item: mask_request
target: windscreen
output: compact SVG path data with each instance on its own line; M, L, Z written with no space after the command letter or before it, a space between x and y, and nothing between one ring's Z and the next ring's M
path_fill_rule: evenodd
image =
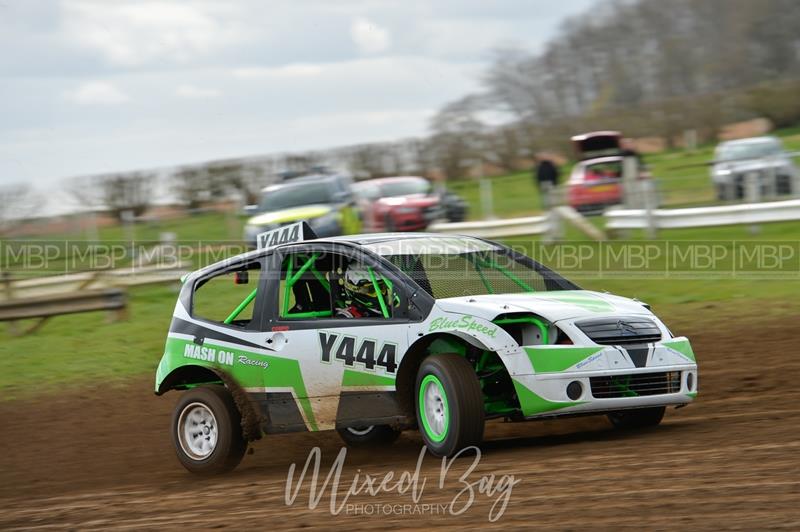
M430 190L430 183L424 179L404 179L384 183L380 185L380 193L382 197L392 197L416 194L427 194Z
M275 211L308 205L332 203L331 190L327 182L321 182L319 183L314 183L291 185L266 192L263 197L260 204L261 210L265 212Z
M401 240L371 244L366 247L381 255L401 270L436 299L461 296L534 292L577 288L573 284L532 260L521 260L504 247L479 240L455 237L433 237Z
M758 158L780 154L782 150L779 144L769 141L762 142L721 146L719 152L717 159L721 161L751 158Z

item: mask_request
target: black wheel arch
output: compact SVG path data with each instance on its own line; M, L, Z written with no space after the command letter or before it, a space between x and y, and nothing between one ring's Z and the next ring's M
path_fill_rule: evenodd
M215 384L224 385L233 398L235 405L241 416L241 422L242 434L246 441L261 439L262 433L261 427L264 421L257 407L250 400L247 393L235 380L231 375L220 369L191 364L176 368L166 376L160 384L156 394L161 395L170 390L183 390L195 386L206 384Z
M451 332L444 332L424 336L416 340L408 349L400 363L396 376L395 383L398 403L403 414L410 419L415 419L415 386L417 374L422 361L427 357L435 353L430 350L432 344L438 340L444 340L459 348L452 351L462 350L466 354L470 349L493 352L493 350L484 345L478 340L470 335Z

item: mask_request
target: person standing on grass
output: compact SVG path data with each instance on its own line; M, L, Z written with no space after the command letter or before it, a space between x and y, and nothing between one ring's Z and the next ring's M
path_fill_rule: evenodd
M559 178L559 172L558 168L550 158L545 156L538 156L536 166L534 172L534 176L539 193L541 205L544 210L550 209L550 198L551 190L555 188L558 184Z

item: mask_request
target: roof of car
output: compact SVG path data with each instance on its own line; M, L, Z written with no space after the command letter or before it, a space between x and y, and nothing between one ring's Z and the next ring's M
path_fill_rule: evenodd
M312 241L343 242L359 245L369 245L389 241L419 239L428 238L426 239L437 238L462 238L476 240L475 238L463 235L457 235L436 233L416 232L395 232L393 233L375 233L351 235L346 235L317 239Z
M359 184L364 183L378 184L385 183L389 183L399 181L403 181L411 179L416 180L428 180L423 177L419 176L396 176L376 178L371 179L359 182Z
M604 130L606 131L598 131L590 132L582 134L575 135L570 139L573 141L581 141L597 137L621 137L621 133L618 131Z
M278 249L287 246L318 242L335 242L359 246L367 246L386 242L395 243L401 241L407 241L427 239L459 240L470 241L478 245L492 245L492 243L471 236L463 235L417 232L406 232L404 233L378 233L347 235L313 239L279 245L270 249ZM211 270L217 269L221 263L229 264L253 259L269 251L268 248L251 250L204 267L192 273L189 278L196 278Z
M724 145L725 146L733 145L752 144L764 143L768 142L772 143L779 142L779 138L772 136L761 136L757 137L753 137L741 139L731 140L720 143L720 146Z
M583 160L575 164L578 166L587 166L597 164L616 162L621 162L624 156L618 155L613 156L608 156L592 158Z
M262 189L262 192L273 191L279 188L305 184L316 183L322 180L327 180L342 179L346 176L339 174L313 174L294 178L280 182L274 183Z

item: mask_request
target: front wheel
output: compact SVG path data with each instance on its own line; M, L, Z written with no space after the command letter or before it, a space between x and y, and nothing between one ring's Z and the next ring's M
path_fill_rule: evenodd
M337 430L342 440L350 447L366 447L392 444L399 436L401 431L395 429L388 425L371 425L362 427L348 427Z
M202 386L190 390L183 394L177 404L173 414L172 425L172 437L178 459L185 468L194 474L209 475L227 472L235 468L241 460L246 450L247 444L242 435L240 414L229 391L224 386Z
M418 372L416 382L416 415L420 432L427 447L435 456L451 456L466 447L480 444L483 438L484 424L484 412L483 397L478 379L472 367L467 360L456 354L448 353L429 356L423 360Z
M615 427L621 429L635 429L656 426L662 421L665 411L665 407L654 407L650 408L645 408L615 412L608 414L608 418Z

